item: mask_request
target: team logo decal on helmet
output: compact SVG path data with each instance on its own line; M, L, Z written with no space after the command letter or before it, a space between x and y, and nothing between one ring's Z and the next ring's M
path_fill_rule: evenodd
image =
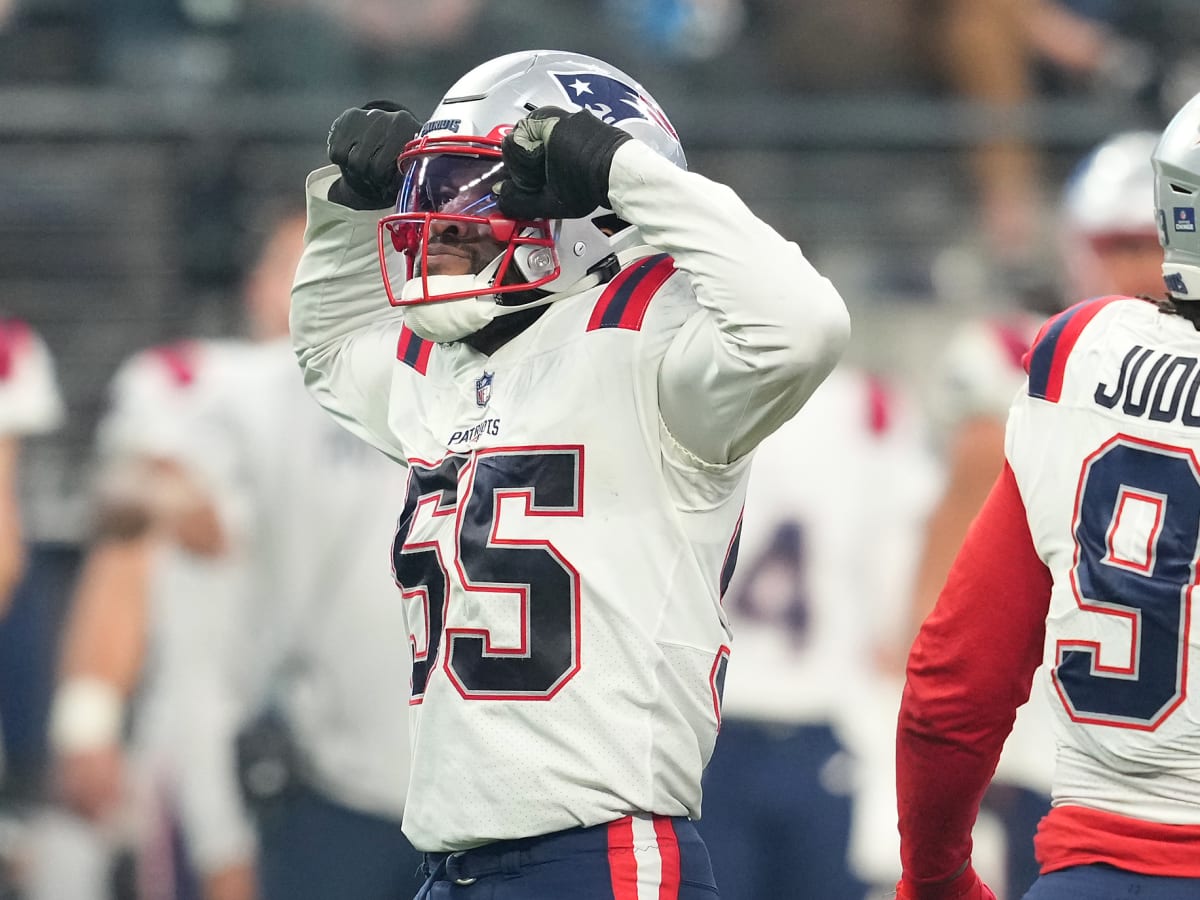
M587 109L608 124L617 125L630 119L644 119L655 123L674 138L679 139L666 116L653 100L630 85L610 76L597 73L569 73L553 72L565 95L574 104Z

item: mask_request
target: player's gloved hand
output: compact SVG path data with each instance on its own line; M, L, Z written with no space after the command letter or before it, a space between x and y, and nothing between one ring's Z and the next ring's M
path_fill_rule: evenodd
M501 211L509 218L523 220L542 218L579 218L599 207L608 207L609 173L613 156L618 148L632 136L604 122L586 110L570 113L558 107L547 106L538 108L520 120L502 142L502 154L508 176L496 187Z
M969 862L964 871L952 880L935 884L925 884L915 885L907 881L902 877L896 888L896 900L998 900L993 891L984 884Z
M407 143L415 137L422 125L409 109L389 101L374 101L363 106L345 110L331 124L327 142L329 160L340 168L341 176L329 189L328 200L358 210L386 209L394 205L402 180L397 164L398 157Z

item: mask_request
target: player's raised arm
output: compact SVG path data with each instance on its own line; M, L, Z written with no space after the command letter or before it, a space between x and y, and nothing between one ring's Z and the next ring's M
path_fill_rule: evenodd
M637 225L650 244L671 254L677 267L691 280L701 311L683 326L664 359L658 378L663 422L680 443L707 462L724 463L741 458L799 409L840 358L850 336L850 322L845 306L835 287L810 264L799 248L753 214L730 188L674 167L640 143L630 141L615 154L610 175L610 196L617 212Z
M519 124L504 148L511 181L502 186L501 206L516 219L548 214L547 203L561 202L554 215L578 215L597 206L611 206L618 216L636 226L648 244L667 253L691 282L700 310L680 331L662 364L658 383L663 420L676 439L705 462L725 463L742 457L797 410L836 363L849 338L849 317L839 293L807 260L799 248L753 214L730 188L686 171L644 143L584 110L573 114L549 106L533 113Z
M397 450L387 436L387 403L402 325L399 309L389 309L380 286L376 228L383 210L393 205L400 181L395 158L420 125L408 110L388 104L388 109L350 108L335 120L329 134L329 156L333 165L311 172L306 185L308 217L304 253L298 268L292 294L291 336L307 385L319 402L347 429L393 455Z

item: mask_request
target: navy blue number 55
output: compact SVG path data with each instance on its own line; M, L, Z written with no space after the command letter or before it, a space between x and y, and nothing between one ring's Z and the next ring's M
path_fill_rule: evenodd
M533 534L552 528L520 526L520 521L545 517L578 517L582 515L583 448L579 446L493 448L445 458L436 464L411 462L408 490L393 547L393 568L404 597L419 600L424 617L422 642L413 637L412 703L421 702L430 678L439 665L461 696L474 700L544 700L553 697L580 668L580 596L578 572L550 540ZM490 619L496 602L507 599L506 607L516 618L517 643L500 644L482 622ZM433 527L422 528L423 541L411 537L416 518L429 519ZM464 611L450 617L451 596L463 597Z

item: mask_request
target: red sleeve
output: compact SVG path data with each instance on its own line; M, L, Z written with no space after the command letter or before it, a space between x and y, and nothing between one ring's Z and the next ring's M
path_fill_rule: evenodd
M1018 707L1028 699L1034 672L1041 660L1052 577L1034 549L1022 501L1011 469L1006 462L981 511L969 529L935 607L922 626L910 653L897 733L897 792L903 871L915 898L937 898L939 891L920 888L955 877L971 856L971 829Z

